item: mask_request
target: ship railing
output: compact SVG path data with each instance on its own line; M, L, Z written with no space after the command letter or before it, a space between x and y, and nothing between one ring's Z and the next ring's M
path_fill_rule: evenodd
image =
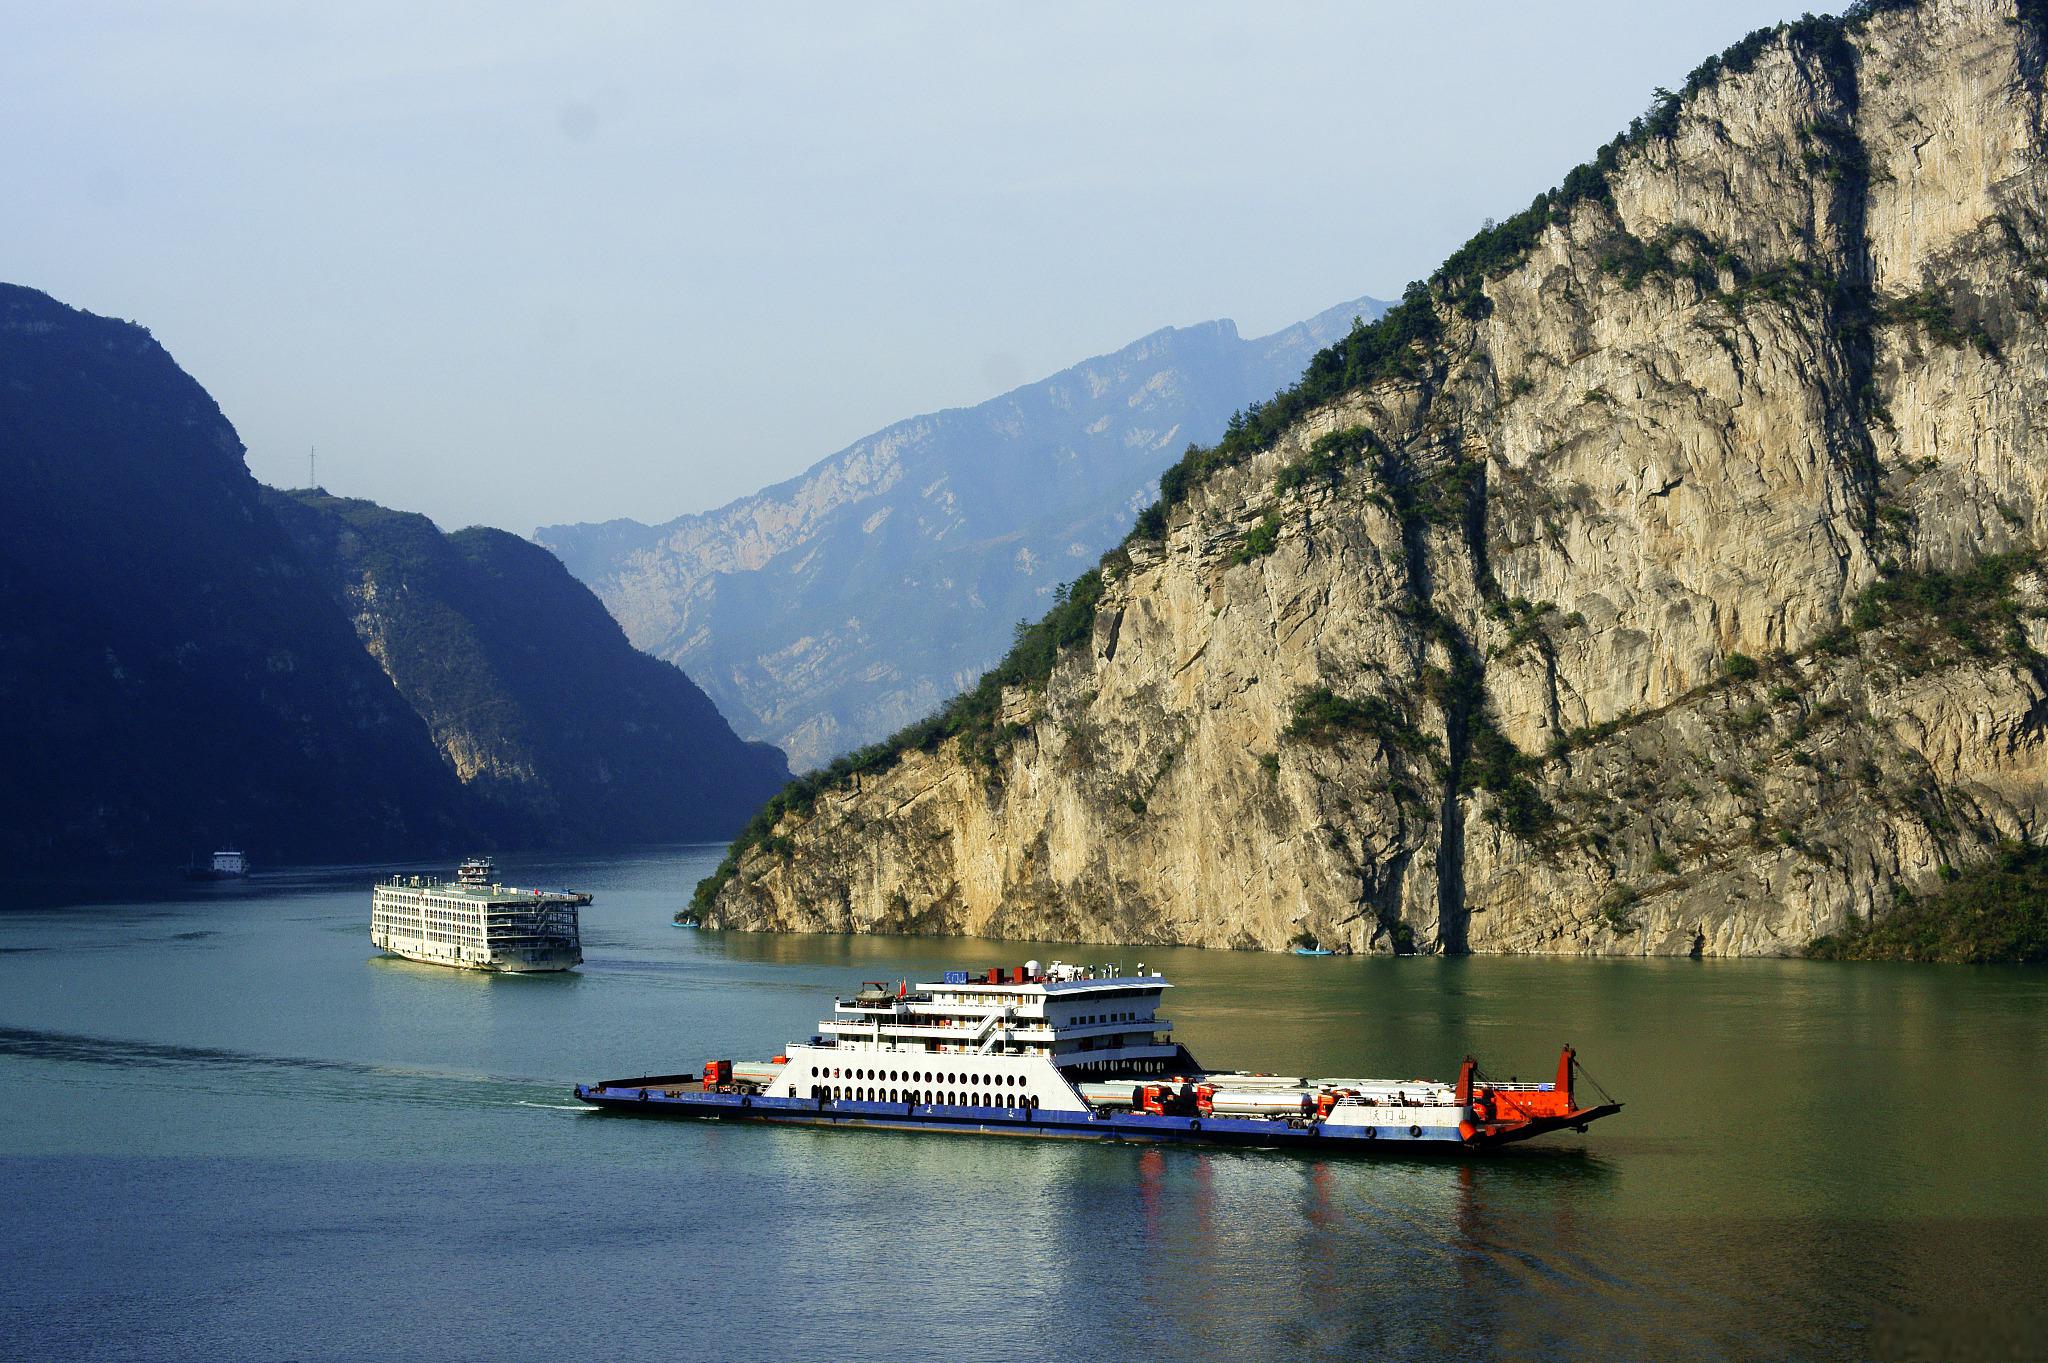
M1052 1024L1031 1022L1018 1024L1013 1029L1017 1035L1037 1040L1050 1039L1064 1040L1127 1033L1134 1030L1144 1030L1161 1034L1171 1032L1173 1025L1170 1019L1153 1018L1124 1022L1111 1022L1080 1025L1063 1024L1056 1027Z

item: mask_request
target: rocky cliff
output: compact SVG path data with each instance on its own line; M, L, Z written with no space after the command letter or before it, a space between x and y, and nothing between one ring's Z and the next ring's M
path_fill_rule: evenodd
M461 787L436 759L422 723L395 692L263 506L235 431L206 392L141 327L72 309L35 290L0 284L0 755L0 873L39 863L91 866L129 856L171 862L233 841L259 858L365 856L466 846L477 831Z
M425 722L449 770L471 791L493 805L494 823L521 844L610 844L726 836L790 777L780 751L738 739L703 692L674 665L634 650L600 601L544 549L508 533L479 527L444 535L427 517L313 491L267 492L264 499L399 692Z
M720 509L651 527L631 521L543 527L535 535L599 593L636 645L689 669L744 734L781 745L801 769L881 737L952 697L1004 653L1016 622L1043 613L1056 587L1118 540L1159 474L1190 443L1217 439L1234 409L1269 396L1294 378L1313 352L1386 305L1359 298L1271 336L1243 339L1229 321L1168 329L982 404L905 420L856 443L792 480Z
M1347 950L1772 955L1872 918L2048 825L2048 595L2038 557L2048 542L2048 331L2041 11L2005 0L1885 1L1751 35L1715 59L1527 211L1479 234L1386 318L1318 354L1301 381L1167 473L1160 501L984 685L931 721L777 797L698 897L710 922L745 928L963 933L1277 948L1302 935Z

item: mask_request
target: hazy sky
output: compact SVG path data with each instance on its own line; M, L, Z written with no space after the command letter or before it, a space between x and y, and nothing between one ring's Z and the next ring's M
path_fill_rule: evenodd
M265 482L302 485L311 444L329 489L428 512L446 526L669 516L713 506L787 476L890 420L986 397L1158 328L1226 315L1257 335L1364 292L1393 298L1489 217L1519 210L1709 53L1792 10L1760 0L1609 0L1580 4L835 4L93 3L0 0L0 277L148 327L226 409Z

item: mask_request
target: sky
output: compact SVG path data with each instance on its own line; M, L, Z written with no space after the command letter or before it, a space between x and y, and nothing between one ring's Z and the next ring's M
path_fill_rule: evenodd
M916 4L464 3L0 0L0 278L148 328L237 424L257 478L304 486L312 447L327 489L429 514L445 527L676 517L771 485L898 418L976 402L1162 328L1226 316L1262 335L1362 293L1393 299L1488 219L1520 210L1711 52L1793 11L1759 0L1590 0L1586 3Z

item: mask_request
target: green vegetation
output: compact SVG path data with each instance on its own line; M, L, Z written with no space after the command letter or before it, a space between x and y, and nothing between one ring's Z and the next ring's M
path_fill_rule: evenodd
M1495 656L1506 656L1530 642L1544 638L1544 621L1556 612L1555 602L1533 602L1519 596L1507 600L1490 602L1486 611L1494 618L1510 625L1508 636L1495 650Z
M1895 574L1864 590L1852 611L1850 625L1857 632L1887 627L1895 649L1910 659L1928 660L1944 652L1959 651L1976 657L2032 656L2024 625L2025 612L2011 589L2016 578L2038 566L2032 555L2018 553L1988 556L1958 572L1920 571Z
M1326 688L1315 688L1302 692L1296 699L1293 716L1283 735L1285 739L1327 746L1359 734L1369 735L1390 750L1410 752L1431 752L1435 745L1392 704L1378 696L1355 700L1337 695Z
M1727 675L1732 679L1738 681L1752 680L1759 675L1760 667L1756 660L1740 652L1731 652L1725 657L1724 664Z
M1542 766L1542 760L1522 752L1493 722L1480 704L1467 716L1469 748L1460 781L1461 790L1484 789L1496 798L1486 817L1526 841L1536 841L1546 834L1557 820L1555 811L1529 777Z
M1324 435L1313 442L1307 455L1282 467L1275 477L1275 493L1282 494L1313 482L1333 486L1342 481L1350 468L1362 462L1368 454L1380 454L1384 449L1373 432L1363 427L1351 427Z
M1601 921L1612 931L1621 936L1628 936L1639 928L1632 911L1634 906L1640 899L1640 893L1626 884L1616 884L1602 898L1596 906L1596 912Z
M2048 962L2048 849L2006 841L1991 862L1972 869L1943 868L1944 885L1923 896L1902 893L1890 914L1814 941L1804 951L1809 958L1831 960L1885 960L1957 963Z
M1671 226L1648 242L1622 230L1610 237L1599 263L1603 273L1619 277L1625 290L1634 291L1651 275L1689 278L1709 294L1718 291L1720 278L1725 273L1738 280L1744 277L1743 265L1733 252L1690 226Z
M1879 315L1885 320L1897 324L1917 326L1938 343L1958 348L1968 346L1987 356L1996 357L1996 344L1980 320L1958 320L1955 303L1930 287L1912 294L1885 300L1878 307Z
M1281 523L1277 510L1268 510L1262 519L1246 536L1231 558L1233 564L1242 565L1273 552L1277 544L1277 537Z
M1867 181L1869 174L1868 155L1860 139L1848 125L1838 120L1831 119L1809 125L1799 130L1803 145L1802 162L1806 169L1818 178L1831 182L1848 181L1860 185Z

